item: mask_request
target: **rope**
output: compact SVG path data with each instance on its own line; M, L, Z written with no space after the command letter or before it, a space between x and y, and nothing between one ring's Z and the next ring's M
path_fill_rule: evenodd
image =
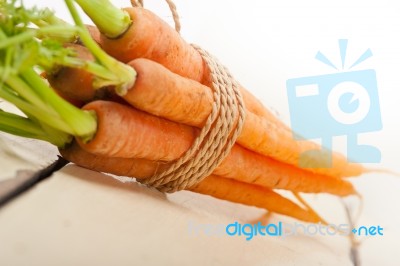
M239 86L226 67L225 67L214 57L206 51L195 45L191 45L198 51L209 68L212 82L213 94L214 101L211 112L205 124L189 150L185 152L183 156L170 164L167 169L160 173L156 173L150 178L137 180L141 183L158 189L159 191L171 193L188 188L200 182L206 177L210 175L229 153L239 135L242 129L245 117L245 109L243 100L239 90ZM179 33L181 27L175 4L170 0L166 0L173 16L176 31ZM130 0L133 7L143 7L143 0Z
M175 28L175 30L179 33L180 33L181 27L179 16L175 5L172 0L165 0L167 3L172 14L174 22ZM134 7L144 7L144 3L143 0L131 0L131 5Z
M143 0L132 0L130 1L132 6L135 7L144 7L144 3Z
M214 93L213 92L214 101L211 112L203 128L191 147L182 157L171 163L167 169L161 173L157 173L150 178L137 180L144 184L155 188L163 192L171 193L188 188L200 182L206 177L212 173L215 169L229 153L241 131L245 117L245 109L242 97L239 91L239 87L237 83L226 68L218 62L218 60L200 47L192 45L201 55L209 67L213 85Z

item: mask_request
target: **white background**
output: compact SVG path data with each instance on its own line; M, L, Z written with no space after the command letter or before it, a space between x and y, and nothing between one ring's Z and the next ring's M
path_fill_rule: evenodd
M383 124L383 130L359 136L361 141L378 147L382 153L382 163L374 166L399 171L400 127L399 123L400 105L400 5L398 1L344 1L291 0L273 1L250 0L246 1L213 1L209 0L195 1L175 0L181 18L182 35L189 42L196 43L216 55L233 73L240 82L266 105L276 110L284 121L289 122L289 112L285 84L287 79L299 77L333 73L336 72L313 58L319 49L335 64L340 65L340 59L337 39L349 39L348 48L348 60L353 61L369 47L375 55L354 69L376 69ZM362 221L368 225L380 225L384 227L385 236L366 239L361 247L363 265L399 265L398 244L400 217L398 213L400 180L390 175L368 174L354 180L360 192L364 197L364 209ZM148 0L144 5L172 24L172 19L166 3L161 0ZM60 16L65 18L66 10L63 1L32 0L28 3L36 3L40 6L48 6L54 8ZM345 138L339 138L334 141L335 149L345 152ZM113 1L117 5L122 7L129 5L129 1Z

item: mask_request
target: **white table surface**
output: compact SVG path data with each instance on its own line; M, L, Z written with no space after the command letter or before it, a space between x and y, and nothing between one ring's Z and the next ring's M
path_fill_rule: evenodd
M243 223L255 222L266 213L262 210L230 203L186 191L168 195L144 187L134 182L124 183L107 175L95 172L71 164L0 209L0 265L7 265L201 265L351 265L349 257L349 240L344 237L309 237L302 235L287 237L254 237L250 242L241 237L230 237L226 235L208 235L207 233L190 231L191 226L227 224L237 221ZM38 165L44 165L55 158L56 152L53 147L34 141L28 141L1 135L0 139L13 149L13 155L3 151L0 157L3 173L1 177L12 177L16 170L36 169ZM341 209L336 201L321 198L320 201L341 214ZM292 223L293 220L275 214L269 222L287 221ZM22 154L29 157L28 161L22 158L17 155Z

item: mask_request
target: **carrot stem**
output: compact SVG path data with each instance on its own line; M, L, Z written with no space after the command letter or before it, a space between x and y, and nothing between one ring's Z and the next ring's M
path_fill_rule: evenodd
M110 56L100 48L98 44L92 39L87 29L83 23L74 4L72 0L64 0L77 26L80 27L80 37L82 41L85 45L99 62L112 73L114 74L114 80L117 81L116 88L117 93L121 94L125 94L127 90L133 86L135 82L136 78L136 72L133 68L126 65L116 60ZM80 1L85 7L90 6L93 4L96 6L104 2L105 6L103 11L103 7L96 10L100 13L107 11L107 1L94 0L96 1ZM94 87L101 87L107 85L111 85L108 81L104 82L101 78L97 76L94 81ZM101 9L101 12L98 11Z
M65 21L59 18L55 15L53 11L48 8L44 8L44 9L39 10L40 16L36 18L34 16L31 21L37 26L40 28L40 27L44 27L52 25L68 26L69 24Z
M110 1L106 0L93 0L89 1L83 0L75 0L77 3L92 20L103 34L110 38L116 38L124 33L128 29L132 22L130 18L129 14L118 8L113 5Z
M58 40L64 42L68 42L75 39L79 31L78 27L72 26L63 26L57 25L59 26L48 26L43 28L35 29L30 29L30 30L14 36L3 40L0 43L0 49L20 43L27 41L35 37L41 38L50 37L54 40Z
M93 87L97 89L107 86L115 86L117 92L124 94L127 90L133 86L136 78L136 73L134 69L116 60L103 51L91 37L86 27L83 23L72 1L68 0L66 3L77 26L70 25L50 13L46 10L40 13L35 9L29 10L21 6L20 11L16 11L14 7L6 6L6 10L12 19L6 23L12 24L14 19L13 15L17 16L19 12L24 12L28 19L23 21L25 28L21 27L18 31L11 27L7 27L5 22L5 31L0 32L0 49L9 48L14 45L23 44L28 42L35 38L44 39L49 39L63 43L75 40L79 36L82 41L98 62L90 62L76 58L72 58L65 55L58 58L52 58L50 68L59 65L83 69L95 75L93 82ZM30 22L42 26L38 28L28 28ZM42 14L40 16L35 13L37 13ZM38 60L43 59L39 57Z
M36 36L39 38L51 38L54 40L60 41L62 43L72 43L76 41L78 39L79 35L79 28L75 26L67 24L66 22L63 24L50 25L36 29Z
M64 57L59 59L56 63L62 66L72 68L81 69L93 74L93 81L91 85L91 89L98 89L103 88L107 86L116 86L124 82L120 80L119 74L118 75L102 65L95 62L90 61L82 59L78 57ZM47 72L51 73L51 70ZM123 78L120 79L123 80Z
M1 2L0 9L5 12L0 17L0 68L1 72L0 97L13 104L23 112L26 116L13 114L2 111L0 115L0 130L17 135L49 141L59 147L63 147L72 140L72 136L76 136L86 142L94 136L97 128L97 122L92 112L82 111L60 97L54 91L42 77L34 70L38 67L51 66L56 61L69 55L67 50L60 45L55 43L47 44L43 41L39 41L34 37L39 34L45 34L57 30L61 30L63 26L50 26L34 30L27 27L34 20L41 20L40 13L37 9L26 9L23 5L17 6L16 1ZM76 26L68 28L80 29Z
M89 112L82 111L61 98L56 94L52 88L48 86L44 80L32 69L30 69L22 73L22 75L35 90L41 99L45 102L49 103L54 111L61 117L62 117L64 122L71 128L73 135L78 136L84 141L88 141L92 138L95 133L97 127L97 123L93 118L93 114Z
M5 39L0 42L0 49L17 44L28 40L34 37L35 36L35 32L33 31L28 31L9 38Z
M57 139L63 140L66 142L55 141L48 141L60 147L62 147L73 139L65 135L73 135L81 137L85 141L90 140L96 131L97 123L92 113L83 111L77 108L65 101L57 95L54 92L41 78L41 77L33 71L22 74L27 81L17 77L13 77L13 82L1 85L0 90L0 97L16 106L30 118L33 118L32 122L36 123L41 127L52 128L50 135L55 135ZM30 93L23 96L18 95L17 91L26 91ZM15 120L15 126L17 128L20 120ZM62 136L57 138L57 135ZM35 96L29 96L33 94Z
M32 119L27 118L14 114L4 111L0 109L0 130L11 134L23 137L32 138L41 140L46 141L60 147L64 146L64 144L70 142L72 137L67 134L48 134L48 130L46 130L38 124L32 121Z

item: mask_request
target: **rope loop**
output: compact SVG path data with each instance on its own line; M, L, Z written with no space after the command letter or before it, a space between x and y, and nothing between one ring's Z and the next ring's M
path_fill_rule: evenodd
M172 162L165 171L156 174L149 178L137 181L149 186L154 187L160 191L171 193L188 188L200 182L206 177L212 173L215 169L229 153L241 131L244 123L245 115L245 106L237 83L229 72L227 68L220 64L217 59L198 46L192 45L201 55L209 67L211 76L214 102L213 103L212 110L199 134L190 148L178 159Z

